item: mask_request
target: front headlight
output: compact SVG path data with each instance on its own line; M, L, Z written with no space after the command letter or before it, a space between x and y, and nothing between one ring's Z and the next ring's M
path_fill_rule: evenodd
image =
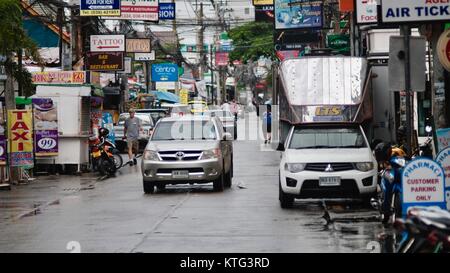
M286 163L285 166L285 170L292 173L298 173L304 171L306 164L302 163Z
M370 171L374 169L374 163L372 162L364 162L362 163L356 163L356 167L359 171L366 172Z
M220 149L218 148L214 148L216 149L212 149L203 151L201 158L202 160L207 159L213 159L220 158Z
M145 150L147 151L144 151L143 159L145 160L156 161L160 161L160 159L158 153L154 151L149 150Z

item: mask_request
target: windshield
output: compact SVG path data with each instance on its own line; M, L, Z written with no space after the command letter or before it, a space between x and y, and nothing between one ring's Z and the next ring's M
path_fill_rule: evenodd
M139 113L135 113L135 117L141 120L142 124L142 125L146 125L153 126L153 122L149 114ZM128 113L126 114L121 114L119 118L119 124L122 125L123 125L126 119L129 118L129 114Z
M322 149L331 148L366 148L367 144L362 133L359 128L295 128L289 147L289 149L317 149L324 148Z
M152 141L171 140L215 140L217 135L216 134L216 130L213 122L209 121L169 121L165 122L161 122L158 124L152 137Z

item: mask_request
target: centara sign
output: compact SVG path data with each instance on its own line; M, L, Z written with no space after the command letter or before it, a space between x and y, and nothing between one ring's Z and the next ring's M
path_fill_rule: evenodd
M435 21L441 21L450 20L450 5L449 7L450 0L382 0L382 21L386 23L403 23L412 22Z

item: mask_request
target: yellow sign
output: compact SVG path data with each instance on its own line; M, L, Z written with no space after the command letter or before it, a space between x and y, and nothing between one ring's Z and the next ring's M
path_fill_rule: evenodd
M325 107L317 107L316 110L316 116L338 116L342 115L342 108L338 106L329 106Z
M31 167L34 165L33 152L33 137L32 114L32 110L8 110L8 129L9 134L8 139L9 139L10 165L18 167Z
M185 89L181 89L180 92L180 103L182 104L186 104L187 106L188 102L188 97L189 97L188 95L189 91Z
M253 0L253 4L254 6L269 5L274 5L274 0Z

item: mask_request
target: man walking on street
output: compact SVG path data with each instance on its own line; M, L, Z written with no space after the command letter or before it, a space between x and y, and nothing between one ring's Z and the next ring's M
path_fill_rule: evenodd
M126 138L127 142L129 161L129 162L131 166L138 163L137 162L135 155L136 156L138 152L139 146L138 137L139 139L139 134L142 129L140 128L142 127L140 119L136 118L134 109L130 109L129 111L129 115L131 115L125 120L124 129L124 138ZM133 158L133 149L134 151L135 156Z

